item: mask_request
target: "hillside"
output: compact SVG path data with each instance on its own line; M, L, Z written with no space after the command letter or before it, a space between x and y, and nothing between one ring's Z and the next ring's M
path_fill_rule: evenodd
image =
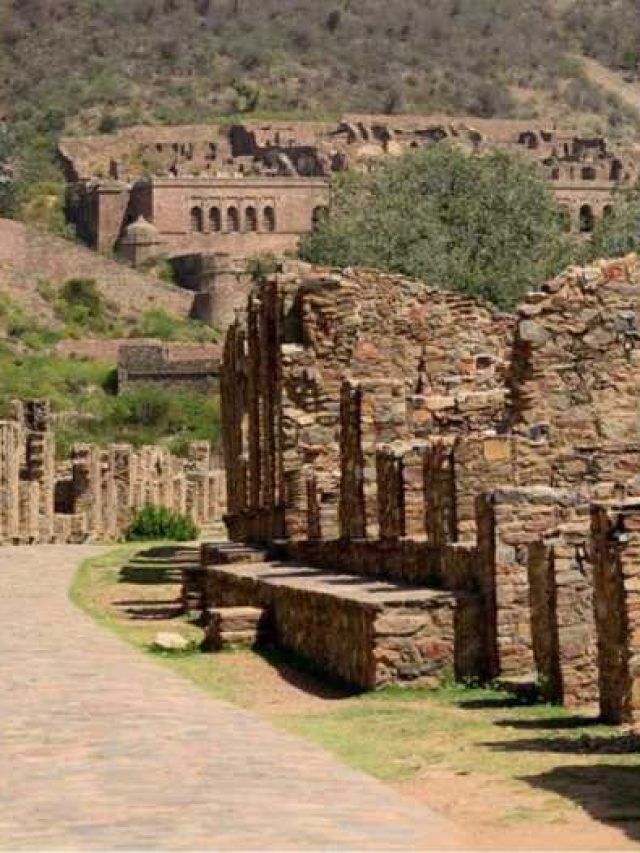
M619 126L632 120L616 100L585 80L579 65L568 54L577 47L618 68L637 64L638 18L633 0L396 0L330 0L87 0L0 0L0 104L14 122L47 132L91 132L142 123L198 123L234 113L285 112L317 116L342 112L450 111L485 116L533 116L542 114L566 119L567 112Z
M155 277L143 275L124 265L100 256L76 243L41 232L16 222L0 219L0 295L8 298L33 321L54 329L61 327L62 322L56 310L55 300L65 282L74 278L88 278L94 280L103 300L126 331L139 325L148 311L163 311L183 323L188 314L192 297L187 292Z

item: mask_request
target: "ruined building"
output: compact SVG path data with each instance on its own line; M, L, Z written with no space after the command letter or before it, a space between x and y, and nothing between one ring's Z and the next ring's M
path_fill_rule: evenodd
M219 646L226 615L252 606L275 641L318 662L325 670L367 688L390 682L432 681L454 673L459 677L540 677L549 698L572 706L599 702L606 720L639 719L640 550L640 454L638 400L640 377L640 260L632 257L569 271L530 296L514 316L498 313L471 298L366 270L327 271L295 266L253 291L245 312L227 333L222 378L229 529L236 544L204 546L201 571L185 576L185 598L188 605L213 609L211 644Z
M118 394L129 393L137 387L146 387L153 386L188 391L196 391L204 394L216 392L219 387L220 347L216 344L194 344L170 345L159 341L123 342L118 349Z
M13 417L0 422L0 544L73 543L114 540L121 537L132 519L133 512L147 505L164 506L192 517L197 525L210 526L220 522L225 507L224 474L216 466L208 442L193 442L186 459L177 458L163 448L149 446L136 449L126 444L116 444L103 448L86 444L76 446L70 459L57 464L55 457L55 436L52 428L50 406L45 400L13 403Z
M69 183L68 213L81 238L99 251L118 251L134 264L160 253L176 257L192 253L225 254L235 261L261 253L279 254L295 249L300 236L309 231L329 201L328 181L333 173L358 167L373 157L398 154L407 149L447 141L477 152L497 148L519 151L539 163L560 203L566 206L573 228L588 231L613 202L612 191L616 186L633 184L638 174L639 152L631 147L613 152L604 138L583 138L575 133L523 122L440 116L345 116L339 123L250 122L229 127L137 128L113 136L62 140L61 155Z

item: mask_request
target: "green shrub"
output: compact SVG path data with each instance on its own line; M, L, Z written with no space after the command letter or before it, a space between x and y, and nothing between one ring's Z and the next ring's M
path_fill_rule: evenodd
M136 513L125 533L125 538L130 541L168 540L182 542L198 539L199 530L191 518L162 506L147 505Z
M72 337L74 331L87 330L100 333L106 332L109 327L109 310L102 296L94 279L86 278L73 278L66 281L61 289L59 297L56 303L56 312L69 328L69 333Z

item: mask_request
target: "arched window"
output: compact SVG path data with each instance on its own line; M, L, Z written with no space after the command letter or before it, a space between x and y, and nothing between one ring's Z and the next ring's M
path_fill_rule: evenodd
M560 167L558 166L554 166L551 171L551 180L559 180L560 176Z
M240 232L240 218L238 209L235 207L229 207L227 211L227 230L230 232Z
M581 176L583 180L596 180L596 169L591 166L586 166L582 168Z
M211 231L216 232L220 232L222 228L222 225L220 209L217 207L212 207L209 212L210 224Z
M583 205L580 209L579 215L580 231L582 233L592 233L594 226L594 216L593 211L590 205Z
M193 207L190 212L191 231L200 233L203 232L203 215L201 207Z
M566 205L561 205L559 210L560 214L560 219L564 232L570 232L572 228L572 220L570 208Z
M264 229L269 232L274 232L276 229L276 219L274 207L268 206L264 208L263 217Z
M328 217L329 209L325 206L319 206L314 209L312 215L312 224L313 228L317 227L322 221Z
M258 220L256 208L251 206L245 209L245 230L249 232L256 232L258 229Z
M611 205L606 205L603 209L603 217L604 219L608 219L613 213L613 206Z

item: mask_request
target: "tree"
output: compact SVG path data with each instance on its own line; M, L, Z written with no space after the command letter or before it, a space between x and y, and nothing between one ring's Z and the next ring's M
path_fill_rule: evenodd
M561 216L547 184L529 163L519 156L496 151L479 157L442 144L411 151L397 158L380 159L368 172L343 174L336 179L330 212L301 243L301 256L315 263L341 266L366 265L422 279L432 284L485 297L501 308L512 308L526 292L560 270L569 261L572 245L563 230Z
M609 208L608 214L599 219L594 229L591 241L585 244L585 260L590 261L599 258L611 258L624 256L630 252L640 251L640 186L626 193L621 193L618 198L616 204Z

